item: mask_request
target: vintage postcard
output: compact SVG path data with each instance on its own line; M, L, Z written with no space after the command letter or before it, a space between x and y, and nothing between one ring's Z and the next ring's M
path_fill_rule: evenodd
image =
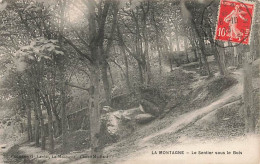
M260 110L259 106L260 76L260 23L259 0L57 0L0 0L0 164L136 164L260 164Z

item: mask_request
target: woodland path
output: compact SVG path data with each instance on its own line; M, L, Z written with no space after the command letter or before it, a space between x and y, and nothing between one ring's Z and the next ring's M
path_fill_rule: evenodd
M232 73L232 76L239 82L224 92L217 100L206 106L190 112L180 115L177 119L173 120L172 124L169 126L165 128L160 130L160 131L145 137L138 141L137 141L136 145L140 145L141 148L138 151L128 155L128 156L118 160L118 164L123 162L128 163L132 161L134 159L143 155L143 154L147 154L151 153L152 150L156 150L161 145L157 145L151 142L149 142L153 139L162 135L168 135L168 134L177 132L182 129L205 117L207 115L227 104L232 103L232 100L237 100L242 95L243 91L243 74L241 69ZM168 145L169 148L175 145Z

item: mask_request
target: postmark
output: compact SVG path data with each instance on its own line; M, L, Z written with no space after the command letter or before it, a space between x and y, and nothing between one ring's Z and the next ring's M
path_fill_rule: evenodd
M227 41L230 42L249 45L250 41L250 36L253 19L255 7L255 3L247 1L229 0L220 0L220 5L218 15L217 23L215 33L215 40Z

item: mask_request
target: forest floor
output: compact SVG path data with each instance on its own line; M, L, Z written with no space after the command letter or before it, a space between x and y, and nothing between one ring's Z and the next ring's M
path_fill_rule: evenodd
M199 76L197 72L189 71L188 69L178 68L185 72L188 76L192 75L192 81L187 88L198 91L194 93L187 91L186 95L190 96L187 99L190 103L183 104L175 108L167 114L163 118L155 120L148 124L142 125L136 129L137 130L124 139L116 143L108 145L104 148L103 153L104 158L96 159L89 158L90 154L90 149L85 150L75 151L63 156L51 155L47 152L34 147L30 144L23 144L10 149L6 154L7 158L13 152L23 155L31 159L27 163L71 163L79 164L92 163L94 159L96 163L123 163L127 164L134 163L157 163L159 160L169 164L169 159L178 163L204 163L211 159L215 160L221 158L228 163L235 159L240 159L240 163L252 163L256 161L255 157L259 152L256 148L256 142L257 138L254 136L245 136L243 131L244 127L244 121L242 115L242 110L243 76L242 69L234 70L230 73L232 79L236 79L236 82L232 81L228 88L224 88L220 86L214 88L215 85L222 85L222 82L226 80L230 83L230 80L222 79L218 76L211 79ZM159 154L159 151L176 151L180 152L184 150L184 154ZM207 152L213 152L213 156L208 154L196 156L193 155L199 151ZM216 94L212 95L212 93L205 93L213 89ZM256 83L254 88L257 93L259 90ZM216 152L222 153L225 152L225 155L214 154ZM169 74L169 78L173 77L174 72ZM228 156L227 151L229 151L233 154ZM33 154L35 157L28 157ZM175 88L167 88L169 90L174 89ZM188 160L193 159L193 161Z

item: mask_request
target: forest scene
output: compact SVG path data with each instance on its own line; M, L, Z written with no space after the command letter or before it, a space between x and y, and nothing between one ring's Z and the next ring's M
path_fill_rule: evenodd
M260 59L260 23L259 0L251 0L255 7L252 15L245 12L236 21L251 21L249 44L238 43L216 40L215 35L227 34L229 30L216 33L220 4L220 0L0 0L0 145L0 164L66 163L131 164L137 157L140 163L147 163L158 158L156 150L161 150L165 153L184 154L191 160L194 150L199 151L201 146L190 147L191 144L215 143L214 151L232 151L234 155L227 159L222 159L227 163L234 158L243 163L257 163L256 154L260 158L255 143L249 142L248 138L259 139L260 127L259 101ZM254 146L250 146L253 152L249 162L244 156L234 156L241 151L231 146L226 149L217 149L227 143L235 144L242 140ZM165 160L170 158L174 161L182 157L170 156L159 157ZM239 6L236 11L241 12ZM213 159L207 156L206 160Z

